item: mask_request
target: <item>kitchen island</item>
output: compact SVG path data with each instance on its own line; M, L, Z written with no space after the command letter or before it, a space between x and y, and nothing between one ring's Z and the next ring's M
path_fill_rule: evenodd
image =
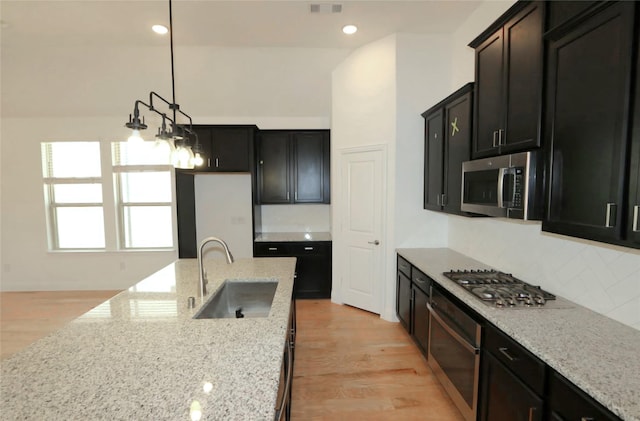
M579 305L558 297L566 305L556 308L507 309L488 306L442 274L447 271L464 269L468 270L489 269L488 265L451 250L443 248L416 248L412 249L397 249L397 253L430 277L438 284L480 316L500 329L553 369L572 382L605 407L626 421L640 421L640 361L638 357L640 348L640 331L627 326Z
M203 420L225 419L270 420L274 417L293 288L296 258L238 259L230 265L218 260L205 260L209 281L205 298L199 295L198 265L196 259L181 259L155 273L75 320L57 332L38 341L1 363L0 402L1 419L50 420L94 419L125 420L191 420L200 409ZM278 284L269 316L264 318L224 319L193 319L194 315L226 279L275 279ZM188 297L196 297L196 307L188 308Z

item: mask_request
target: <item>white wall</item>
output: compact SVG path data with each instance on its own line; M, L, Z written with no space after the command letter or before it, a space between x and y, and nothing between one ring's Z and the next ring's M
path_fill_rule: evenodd
M423 185L423 138L424 122L420 114L449 94L451 57L450 52L451 42L450 37L439 35L396 34L358 49L335 69L333 76L332 141L332 188L333 220L337 221L344 217L340 213L341 195L337 178L340 148L381 144L387 145L387 192L385 214L386 232L381 242L384 247L385 268L382 317L389 320L395 320L395 247L441 247L447 244L447 216L435 213L425 213L422 209ZM342 262L340 247L343 242L337 225L333 231L334 251L334 285L339 282ZM334 289L334 300L340 301Z
M171 91L168 51L166 47L124 48L92 48L80 46L43 47L22 51L3 47L0 53L2 91L1 102L0 161L2 245L1 290L114 289L125 288L175 259L177 252L146 253L138 252L49 253L47 249L40 149L40 142L62 140L100 140L107 142L127 138L127 130L123 127L136 99L146 100L151 89L169 98ZM331 71L349 52L340 49L176 47L176 99L184 111L192 115L195 123L228 124L256 124L263 129L329 129L331 94ZM143 133L149 138L154 133Z
M46 141L67 140L99 140L107 143L121 139L126 132L122 126L120 119L94 118L60 119L3 119L1 128L2 144L2 174L1 178L2 206L1 214L2 228L2 248L1 289L6 290L71 290L94 289L124 289L177 258L176 251L156 252L48 252L40 142ZM107 221L115 221L113 208L106 207ZM107 235L115 235L115 225L106 225Z
M495 218L468 218L449 216L449 247L501 270L510 272L528 282L540 285L546 289L635 328L640 330L640 250L636 250L541 232L540 222L521 222ZM453 56L454 60L453 88L465 82L474 69L473 50L465 45L498 17L509 6L509 2L486 2L474 12L467 22L454 34Z
M392 271L394 267L388 256L393 249L394 227L393 217L395 188L396 96L396 36L393 35L369 44L356 50L335 68L333 73L332 96L331 187L332 221L339 221L345 217L340 212L342 205L341 183L338 177L340 173L340 154L342 149L368 145L387 145L387 189L386 208L382 213L386 227L386 232L381 242L385 252L385 275ZM332 300L341 303L340 288L343 259L342 247L344 240L341 235L339 223L334 223L332 228L333 254L333 281ZM385 297L395 295L395 287L387 283L381 292ZM393 318L393 311L386 317Z
M227 244L234 258L244 258L253 257L252 197L251 184L251 175L247 173L235 174L211 174L195 175L194 180L196 219L196 236L198 245L204 238L213 236L223 239ZM208 258L225 259L221 246L212 243L205 247L204 255Z
M331 205L323 205L319 204L307 205L297 204L295 205L265 205L261 206L262 225L261 232L267 233L282 232L331 232Z

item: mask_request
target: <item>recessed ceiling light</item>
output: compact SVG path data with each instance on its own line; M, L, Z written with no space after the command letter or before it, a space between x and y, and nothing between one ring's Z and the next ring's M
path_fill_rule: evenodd
M356 33L358 29L355 25L345 25L342 29L343 33L350 35Z
M168 29L166 26L162 25L153 25L152 28L153 31L159 34L164 34L168 33Z

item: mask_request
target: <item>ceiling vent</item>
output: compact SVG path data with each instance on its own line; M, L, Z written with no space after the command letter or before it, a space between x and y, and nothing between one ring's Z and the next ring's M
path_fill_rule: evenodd
M313 13L330 14L337 13L341 13L342 9L342 4L320 3L311 3L310 6L310 12Z

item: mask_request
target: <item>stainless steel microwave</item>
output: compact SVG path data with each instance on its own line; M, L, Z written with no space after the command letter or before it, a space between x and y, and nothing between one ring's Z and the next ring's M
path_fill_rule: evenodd
M462 166L462 199L461 210L467 212L483 215L528 220L538 220L543 218L543 166L540 152L531 151L464 162Z

